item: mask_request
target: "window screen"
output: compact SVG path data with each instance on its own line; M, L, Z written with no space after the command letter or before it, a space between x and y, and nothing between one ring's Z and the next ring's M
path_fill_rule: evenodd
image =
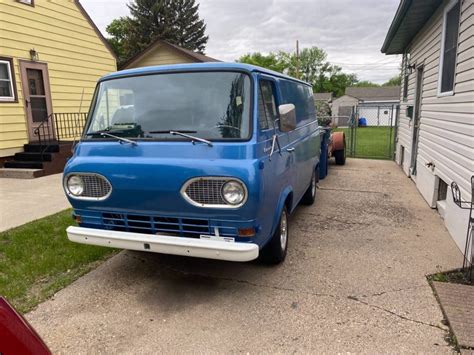
M445 25L444 34L445 32L442 56L441 82L440 93L453 91L454 87L454 83L456 60L458 38L460 9L460 3L458 0L455 5L446 13L444 27Z
M263 129L273 128L274 122L278 118L275 96L274 90L274 86L271 81L265 80L260 80L259 106L259 120L260 128Z

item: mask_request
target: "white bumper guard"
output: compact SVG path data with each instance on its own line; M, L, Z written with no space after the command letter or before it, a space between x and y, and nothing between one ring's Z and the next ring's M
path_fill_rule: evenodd
M259 248L257 244L249 243L230 242L218 240L198 239L160 235L156 235L95 229L71 226L67 228L67 233L69 240L79 243L125 249L160 253L204 258L233 261L242 262L253 260L257 258L259 254Z

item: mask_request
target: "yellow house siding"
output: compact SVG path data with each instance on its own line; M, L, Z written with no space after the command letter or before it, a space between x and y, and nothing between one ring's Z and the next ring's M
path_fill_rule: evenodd
M39 53L39 62L46 63L48 68L53 113L72 113L79 112L81 101L82 92L84 92L81 112L87 112L97 80L102 76L116 70L116 62L114 57L99 37L92 26L84 16L74 1L66 0L35 0L35 6L31 7L12 0L0 0L0 56L13 58L18 100L18 103L0 103L0 156L10 155L15 151L20 151L24 143L28 143L28 129L23 97L20 73L19 60L30 60L29 50L33 48Z
M176 51L171 49L163 45L159 45L152 50L143 57L136 61L131 63L127 68L132 68L149 66L164 65L169 64L192 63L196 61L185 55L181 54Z

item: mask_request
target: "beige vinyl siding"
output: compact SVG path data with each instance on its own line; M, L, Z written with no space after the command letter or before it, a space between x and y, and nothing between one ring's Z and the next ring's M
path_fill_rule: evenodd
M434 173L449 184L453 181L457 182L465 198L470 199L470 177L474 172L474 2L464 0L461 4L461 13L454 95L438 97L438 86L441 44L443 27L443 17L444 5L438 10L411 43L409 52L411 56L409 64L424 65L419 145L418 150L418 164L419 168L432 161L435 165ZM411 155L413 124L405 115L406 105L414 105L416 88L416 69L409 77L408 96L406 101L401 101L401 111L398 132L399 144L404 146Z
M143 57L136 61L131 63L127 68L133 68L149 66L164 65L169 64L192 63L196 61L189 57L179 53L176 51L163 45L159 45L152 50Z
M117 69L115 59L74 2L65 0L57 1L35 0L35 7L28 6L12 0L0 0L0 56L13 58L18 98L19 103L0 103L0 156L9 155L13 151L21 150L22 145L28 142L27 126L20 74L19 60L30 60L29 50L33 48L39 53L39 61L48 65L49 78L51 91L53 112L58 113L79 112L79 107L83 90L84 94L81 112L87 112L97 80L102 76Z

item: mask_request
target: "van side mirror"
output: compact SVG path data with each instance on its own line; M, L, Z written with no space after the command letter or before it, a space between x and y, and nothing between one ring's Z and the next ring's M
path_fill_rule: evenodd
M279 111L280 119L279 126L281 132L288 132L294 130L296 127L296 113L295 106L292 104L283 104L278 107Z

